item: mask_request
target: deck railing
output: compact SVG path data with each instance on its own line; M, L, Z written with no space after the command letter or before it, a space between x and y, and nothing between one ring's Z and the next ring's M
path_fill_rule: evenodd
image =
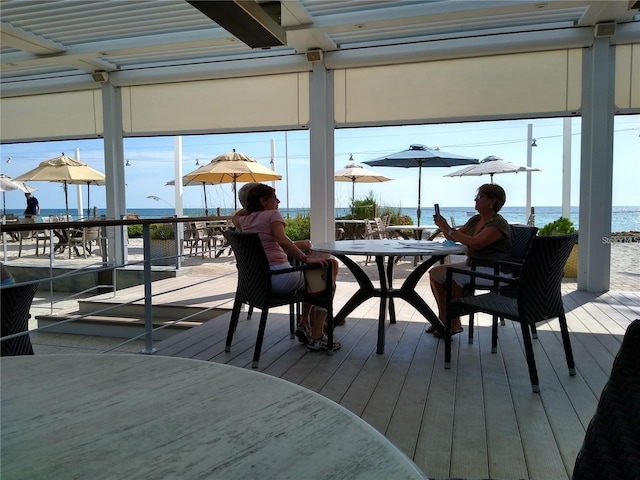
M165 265L162 269L182 269L182 259L187 255L184 251L184 237L185 225L195 222L219 222L228 221L230 217L175 217L171 218L131 219L116 220L103 218L68 222L22 223L3 224L0 229L3 245L3 258L6 266L11 270L12 266L26 266L17 256L8 261L7 247L9 239L13 237L17 243L24 232L46 232L48 241L49 257L36 260L30 259L28 268L43 267L48 269L48 275L31 280L15 282L21 284L48 282L49 286L50 311L54 313L54 304L86 296L92 292L105 293L112 292L116 297L118 289L118 270L125 267L142 266L143 274L144 296L140 298L121 303L98 310L24 332L16 332L0 338L1 341L36 332L42 332L69 323L78 321L88 316L103 314L126 305L132 304L144 298L144 332L127 339L106 351L112 351L136 340L143 339L145 344L142 353L154 353L153 333L168 328L176 323L189 320L194 314L179 318L154 328L152 320L153 312L152 271L157 268L153 264L161 263ZM54 236L54 232L79 230L88 227L98 227L103 231L100 239L102 256L100 262L93 262L89 256L86 264L74 262L72 271L57 273L61 267L69 268L61 256L56 257L56 238L61 243L63 236ZM76 291L62 298L57 294L56 286L88 273L109 278L108 283L98 283ZM160 250L152 251L152 225L172 225L174 234L165 240L174 242L175 253L166 255L160 254ZM142 225L143 260L129 261L127 247L128 240L127 230L129 225ZM69 259L74 253L71 245L65 245L69 250Z

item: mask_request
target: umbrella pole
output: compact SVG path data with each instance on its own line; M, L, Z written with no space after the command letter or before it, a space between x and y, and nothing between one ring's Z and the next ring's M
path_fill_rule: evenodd
M492 172L490 175L490 183L493 184L493 178L494 174Z
M421 174L422 162L420 162L419 165L419 169L418 190L418 198L417 219L417 224L418 228L420 226L421 214Z
M87 182L87 202L88 206L87 211L87 218L90 218L90 182Z
M355 179L352 179L352 202L351 206L352 214L352 219L355 219Z
M207 199L206 188L206 184L207 183L203 182L204 199L205 211L205 216L207 216L209 215L208 210Z
M237 210L237 185L236 178L234 175L233 180L233 185L234 203L234 214Z
M63 183L63 187L65 196L65 203L66 213L66 217L65 221L69 221L69 217L68 200L67 188L67 184L66 179Z
M5 193L3 190L2 194L3 206L3 214L6 218L6 208L5 197Z

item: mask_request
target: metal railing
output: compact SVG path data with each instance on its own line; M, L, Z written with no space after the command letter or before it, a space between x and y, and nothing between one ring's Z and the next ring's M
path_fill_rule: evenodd
M13 333L0 338L1 341L36 332L43 332L67 323L76 322L89 316L107 313L124 305L129 305L144 299L144 332L129 338L107 350L112 351L136 340L143 339L145 344L142 353L150 354L156 351L153 345L153 333L190 319L217 307L211 307L165 323L154 328L153 319L152 271L156 262L164 263L177 270L181 269L183 257L188 256L184 252L183 226L198 221L207 222L229 220L230 217L175 217L171 218L135 219L114 220L105 218L72 222L20 223L2 224L0 231L3 243L4 259L7 260L7 243L10 237L19 238L26 232L48 231L49 247L48 263L44 258L38 264L30 263L29 267L48 264L49 276L33 280L17 282L15 285L48 282L51 308L51 314L54 309L54 283L64 281L89 273L109 272L111 280L109 284L97 284L81 290L72 292L70 295L55 301L62 302L83 296L95 291L102 293L112 292L115 298L118 290L117 281L118 268L142 265L144 293L142 297L110 306L52 324L21 332ZM101 247L102 259L60 274L53 273L65 261L55 256L56 248L54 231L69 231L98 225L102 230ZM175 254L161 255L152 251L152 230L158 225L173 225L173 235L165 240L175 242ZM128 261L127 242L127 230L130 225L142 225L143 261ZM21 264L20 258L7 264L8 267ZM216 279L212 278L203 280L198 283L205 283ZM117 261L115 257L120 255L123 261ZM112 244L120 240L121 244L117 246ZM116 229L121 229L121 236ZM70 243L66 248L73 248ZM73 254L70 249L69 257Z

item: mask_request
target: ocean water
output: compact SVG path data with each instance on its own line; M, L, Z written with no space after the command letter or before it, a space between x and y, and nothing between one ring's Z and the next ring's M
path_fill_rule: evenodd
M613 206L612 211L612 232L640 231L640 206ZM563 210L559 207L536 207L535 212L535 225L540 227L559 218ZM458 207L441 207L441 212L448 220L452 215L458 226L463 225L471 215L475 214L474 208ZM158 218L171 216L175 213L171 208L165 208L150 209L129 209L128 213L136 213L142 218ZM526 223L525 207L503 207L501 213L507 221L512 222ZM309 209L299 208L286 209L282 207L281 212L285 217L295 217L299 215L309 215ZM421 224L432 224L433 208L431 206L422 208ZM401 214L411 217L414 224L417 224L417 208L410 208L394 209L394 211L400 210ZM579 230L579 207L571 207L570 218ZM65 213L64 209L43 209L40 216L61 215ZM184 215L193 217L205 215L204 209L184 209ZM337 218L350 214L350 210L346 208L337 208L335 214ZM219 215L232 215L233 209L224 209L219 210ZM7 209L6 213L22 216L23 211ZM97 209L97 216L106 215L106 209ZM210 208L208 213L218 215L218 210ZM77 211L72 211L73 216L77 219Z

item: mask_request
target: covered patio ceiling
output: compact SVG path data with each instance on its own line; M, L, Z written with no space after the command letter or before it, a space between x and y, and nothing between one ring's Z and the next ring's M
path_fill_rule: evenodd
M110 82L117 86L183 81L196 77L237 76L230 68L243 61L243 75L261 74L270 64L273 70L312 69L306 57L307 51L322 50L328 67L369 65L406 61L418 51L425 60L515 51L547 49L583 45L585 30L592 40L592 27L598 23L617 24L616 37L625 42L625 25L638 18L638 2L623 0L595 1L562 0L544 1L507 1L401 0L390 1L342 0L288 0L280 2L210 2L214 11L217 4L253 4L273 18L278 25L246 27L251 30L280 29L286 44L269 48L251 48L186 1L180 0L147 1L111 0L98 2L81 0L51 1L8 1L1 2L1 49L0 82L3 97L36 93L96 88L96 83L107 74ZM378 58L383 51L392 53L393 60ZM474 52L474 46L484 50Z

